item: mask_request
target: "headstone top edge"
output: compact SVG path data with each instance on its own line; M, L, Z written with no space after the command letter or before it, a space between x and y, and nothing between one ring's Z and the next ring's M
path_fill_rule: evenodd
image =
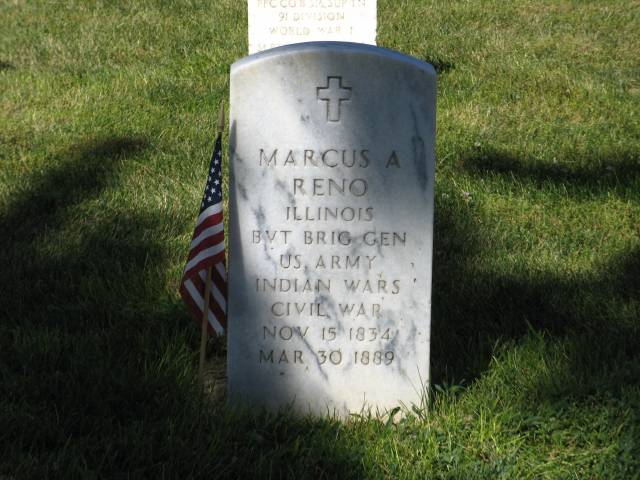
M313 41L286 45L262 51L242 58L233 63L230 70L232 75L236 72L244 67L257 63L270 60L274 58L286 56L297 53L328 50L338 53L350 53L348 52L376 55L407 64L422 70L436 77L436 71L433 65L405 54L386 48L362 43L335 41Z

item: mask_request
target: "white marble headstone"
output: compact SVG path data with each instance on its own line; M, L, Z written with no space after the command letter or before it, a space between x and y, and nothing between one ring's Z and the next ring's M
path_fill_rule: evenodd
M376 0L248 0L249 54L284 45L312 41L348 41L376 45L377 11Z
M343 415L368 409L381 412L399 405L420 404L429 379L429 364L436 85L436 73L431 65L386 49L351 43L324 42L290 45L240 59L231 67L228 371L229 399L276 410L290 405L300 413Z

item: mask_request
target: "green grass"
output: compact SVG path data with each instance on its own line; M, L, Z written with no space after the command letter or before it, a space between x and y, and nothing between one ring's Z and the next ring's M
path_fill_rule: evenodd
M437 170L432 353L433 385L429 408L399 422L362 418L346 423L249 414L202 400L196 382L198 331L178 298L177 290L212 143L217 107L228 91L228 66L246 51L246 13L240 0L213 1L59 2L8 0L0 3L0 449L0 478L425 478L640 479L640 1L475 1L379 0L379 44L432 62L439 72Z

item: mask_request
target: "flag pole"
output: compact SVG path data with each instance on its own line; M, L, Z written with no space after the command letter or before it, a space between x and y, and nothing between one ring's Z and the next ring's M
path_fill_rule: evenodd
M200 383L204 388L204 369L206 358L206 349L208 338L208 317L210 300L212 277L212 266L209 266L206 271L204 301L204 305L201 326L201 337L199 363L199 379ZM218 124L217 135L222 136L224 131L224 100L222 100L220 106L218 120Z

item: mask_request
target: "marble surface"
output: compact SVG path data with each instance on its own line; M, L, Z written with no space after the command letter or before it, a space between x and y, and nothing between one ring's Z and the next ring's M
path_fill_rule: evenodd
M248 41L250 54L283 45L314 41L346 41L376 45L377 11L376 0L248 0Z
M319 42L282 47L244 58L231 66L228 372L229 400L275 410L290 406L300 414L339 415L370 409L379 413L399 405L420 404L429 380L429 364L436 85L436 73L431 65L386 49L353 43Z

